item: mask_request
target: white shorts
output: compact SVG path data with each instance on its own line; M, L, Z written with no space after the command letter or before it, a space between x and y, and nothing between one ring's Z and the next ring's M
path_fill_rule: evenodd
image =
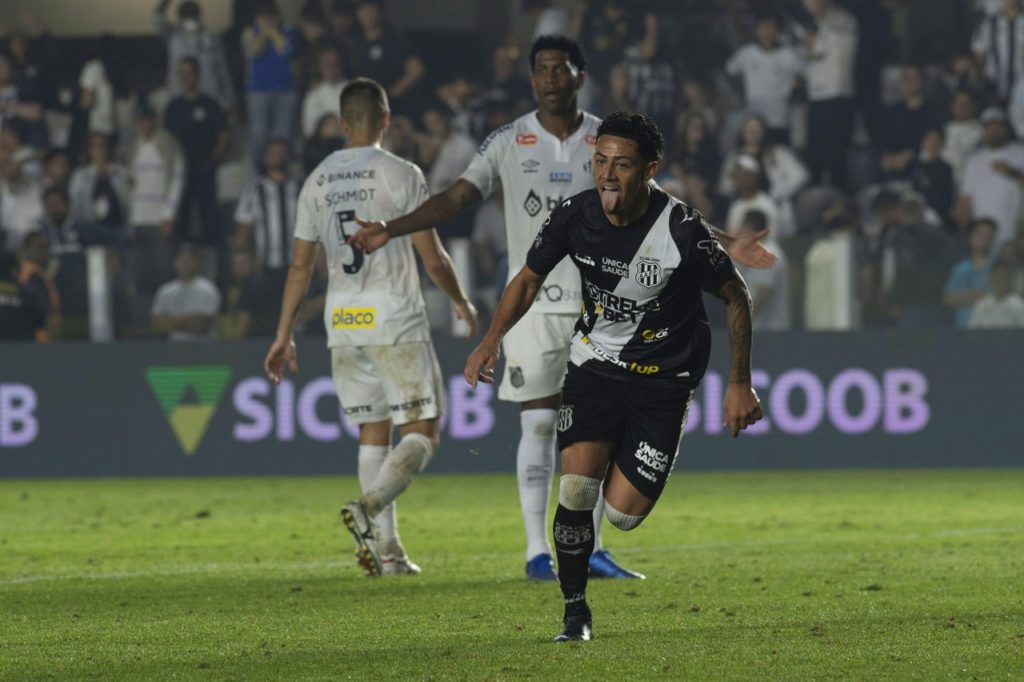
M332 362L332 377L345 414L349 422L357 425L384 421L390 418L394 425L402 425L417 421L438 418L446 410L441 369L430 341L421 341L391 346L338 346L331 348Z
M523 402L560 394L568 362L570 345L578 315L570 313L527 312L505 336L503 346L506 362L504 374L499 390L499 398L506 401Z

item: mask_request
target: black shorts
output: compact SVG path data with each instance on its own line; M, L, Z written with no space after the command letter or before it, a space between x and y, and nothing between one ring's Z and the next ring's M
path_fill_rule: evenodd
M608 439L614 444L612 459L626 477L639 491L652 500L658 499L671 472L683 431L693 391L693 385L665 386L646 385L642 379L628 380L611 379L570 363L564 383L557 424L559 449L563 449L576 442Z

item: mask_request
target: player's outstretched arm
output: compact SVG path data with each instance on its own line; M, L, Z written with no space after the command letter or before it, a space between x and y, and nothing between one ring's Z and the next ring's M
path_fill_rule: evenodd
M745 283L739 273L726 281L716 295L725 301L727 312L727 326L730 344L730 378L723 406L723 425L730 427L734 438L742 430L758 421L763 415L760 403L751 383L752 307L750 295Z
M356 221L362 228L348 239L349 245L368 253L383 247L391 238L433 228L449 221L470 206L481 201L482 195L478 188L466 180L460 179L448 189L431 197L412 212L387 223L380 221L364 221L357 216Z
M297 359L294 341L294 328L297 314L303 298L308 290L313 273L317 251L319 247L318 243L296 238L293 242L293 254L287 276L276 337L264 361L264 367L267 377L276 385L282 380L286 365L293 374L298 372Z
M436 229L413 234L411 238L429 277L452 300L457 317L468 324L470 337L475 336L477 329L477 310L468 298L454 268L451 258L438 237Z
M737 236L730 235L714 227L708 226L710 231L722 244L734 261L742 265L758 269L770 269L778 262L778 257L761 242L770 234L770 227L751 235Z
M492 322L482 341L467 359L464 371L464 377L469 384L475 388L479 380L488 383L494 383L494 369L498 360L501 341L508 330L512 328L531 306L536 297L546 277L531 270L528 266L524 266L508 285L502 295L494 314Z

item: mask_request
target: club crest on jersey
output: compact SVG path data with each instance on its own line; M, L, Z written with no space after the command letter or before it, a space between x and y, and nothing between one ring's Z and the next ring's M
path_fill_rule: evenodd
M651 288L656 286L662 282L662 266L657 260L645 258L637 262L635 278L638 283L645 287Z
M537 135L530 133L520 133L516 135L516 144L522 146L531 146L536 144L538 140Z
M524 208L530 217L534 217L539 214L543 207L543 203L540 197L531 189L524 202Z
M573 423L573 405L564 405L560 407L558 414L557 429L560 432L564 432L570 429Z
M510 368L510 382L513 387L517 388L521 388L525 382L522 367L514 366Z

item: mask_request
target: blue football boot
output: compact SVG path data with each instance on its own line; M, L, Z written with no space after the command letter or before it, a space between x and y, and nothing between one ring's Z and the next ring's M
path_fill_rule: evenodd
M527 578L531 580L544 581L557 581L558 578L554 568L553 560L550 554L544 553L536 556L526 562L525 569Z
M589 577L595 578L645 579L645 575L625 568L618 564L607 549L603 549L592 552L589 562Z

